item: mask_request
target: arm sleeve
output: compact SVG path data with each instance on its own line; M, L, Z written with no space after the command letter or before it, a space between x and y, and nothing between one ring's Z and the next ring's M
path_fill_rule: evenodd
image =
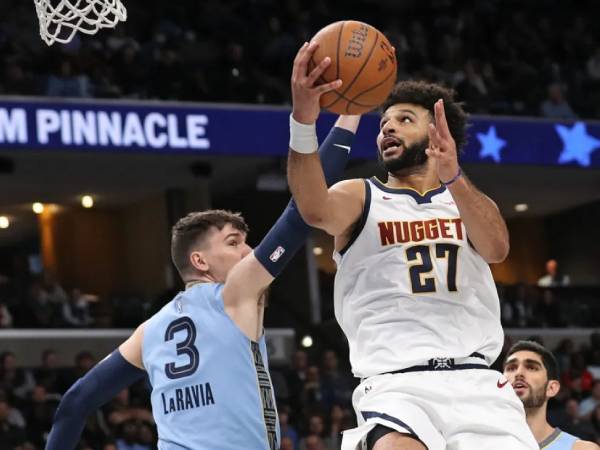
M79 441L87 416L114 397L121 390L142 378L146 372L134 366L125 360L118 350L115 351L89 371L86 375L78 380L63 396L55 414L52 428L50 432L46 446L46 450L69 450L74 449Z
M267 270L273 277L277 277L299 249L303 246L310 232L310 228L301 217L294 200L290 201L278 220L254 251L256 258ZM345 129L334 126L318 150L325 177L328 186L334 184L342 178L346 164L349 159L350 150L355 134Z

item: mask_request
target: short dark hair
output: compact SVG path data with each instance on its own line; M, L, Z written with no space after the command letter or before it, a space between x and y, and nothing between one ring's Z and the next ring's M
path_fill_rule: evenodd
M553 354L546 348L538 342L522 340L512 346L507 353L503 365L505 365L509 357L515 353L521 351L530 351L539 355L546 370L548 375L548 380L559 380L559 370L557 361Z
M450 132L456 144L457 150L461 151L466 143L467 139L467 120L468 116L463 107L463 103L455 100L455 91L438 84L421 81L414 81L410 80L397 83L392 92L382 105L382 112L384 112L390 107L399 103L407 103L421 106L426 109L434 116L434 105L439 99L443 99L446 118Z
M183 217L172 227L171 240L171 258L181 277L185 281L191 266L189 259L189 253L192 247L199 244L207 237L209 232L213 227L222 230L228 223L236 229L244 233L248 233L249 229L241 214L225 210L207 210L199 212L193 212Z

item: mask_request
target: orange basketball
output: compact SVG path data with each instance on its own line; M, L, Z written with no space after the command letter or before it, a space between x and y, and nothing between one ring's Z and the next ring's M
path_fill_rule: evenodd
M333 23L320 30L312 39L320 44L308 66L311 70L324 58L329 56L332 62L320 79L321 84L339 79L343 81L341 88L321 95L320 106L336 114L360 114L365 113L379 106L389 95L396 81L397 66L394 48L383 34L372 26L362 22L348 20Z

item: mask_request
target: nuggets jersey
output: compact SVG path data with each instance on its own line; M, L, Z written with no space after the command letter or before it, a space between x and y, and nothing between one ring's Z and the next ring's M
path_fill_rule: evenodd
M264 335L259 342L254 342L244 335L225 312L222 297L223 284L201 283L193 286L182 292L145 323L142 356L152 386L151 401L159 438L158 450L186 449L203 450L237 450L241 449L274 450L279 447L279 427L272 386L268 370L266 346Z
M334 291L335 315L349 342L351 366L355 376L363 378L420 364L432 358L462 358L476 352L484 356L489 365L499 356L503 342L498 296L489 266L471 245L450 192L442 186L421 195L412 189L392 189L374 178L365 181L366 194L363 214L348 245L334 256L338 266Z
M576 437L559 429L560 428L555 428L554 432L547 438L539 444L540 450L572 450L575 443L580 439Z

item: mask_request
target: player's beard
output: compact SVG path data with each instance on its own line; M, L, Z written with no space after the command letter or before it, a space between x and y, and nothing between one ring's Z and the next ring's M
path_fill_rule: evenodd
M536 390L530 387L530 395L527 397L522 399L523 404L525 409L536 409L541 407L546 401L546 393L548 382Z
M398 173L410 173L416 168L423 166L427 161L428 156L425 151L429 146L429 140L427 137L406 147L403 141L402 145L405 147L403 152L396 158L384 160L383 158L382 151L378 151L378 159L381 166L389 173L397 174Z

